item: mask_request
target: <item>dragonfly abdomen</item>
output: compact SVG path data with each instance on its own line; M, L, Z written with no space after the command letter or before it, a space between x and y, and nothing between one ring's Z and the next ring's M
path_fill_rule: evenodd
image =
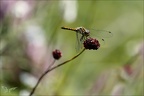
M64 27L61 27L61 29L69 30L76 31L78 31L74 28Z

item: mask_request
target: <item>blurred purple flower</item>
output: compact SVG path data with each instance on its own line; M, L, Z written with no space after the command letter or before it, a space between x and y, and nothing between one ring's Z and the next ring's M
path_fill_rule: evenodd
M34 1L30 0L24 1L26 0L0 0L0 20L4 19L5 16L8 15L6 16L11 16L15 18L21 19L25 19L29 17L29 16L32 12L32 10L34 6Z
M25 44L26 48L25 46L26 50L25 50L28 57L30 59L32 63L32 68L35 74L36 72L36 74L41 73L37 71L39 70L40 71L41 69L41 72L44 72L52 61L53 60L51 56L50 58L51 55L47 47L45 34L43 33L45 33L43 29L38 25L30 24L31 25L27 25L25 29L25 30L21 36L22 37L21 39Z
M131 65L127 64L126 65L125 64L123 68L125 72L129 75L131 75L133 72Z

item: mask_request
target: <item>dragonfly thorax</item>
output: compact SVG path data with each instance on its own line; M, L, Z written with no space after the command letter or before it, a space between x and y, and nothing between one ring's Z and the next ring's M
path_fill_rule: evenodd
M90 35L90 31L86 29L83 27L78 27L77 30L77 32L83 35L84 36L88 37Z

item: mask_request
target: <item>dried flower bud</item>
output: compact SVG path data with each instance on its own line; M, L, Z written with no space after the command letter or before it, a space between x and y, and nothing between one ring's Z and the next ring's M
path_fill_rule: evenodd
M60 50L56 50L58 49L55 50L52 52L53 56L53 58L57 60L61 58L62 54L61 54Z
M89 38L85 40L83 44L84 44L85 49L87 49L92 50L90 49L97 50L100 46L100 45L99 41L93 38Z

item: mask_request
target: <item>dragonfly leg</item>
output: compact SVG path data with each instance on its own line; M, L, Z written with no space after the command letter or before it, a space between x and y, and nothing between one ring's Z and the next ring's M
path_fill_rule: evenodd
M84 37L84 35L82 35L80 39L80 41L83 41Z

